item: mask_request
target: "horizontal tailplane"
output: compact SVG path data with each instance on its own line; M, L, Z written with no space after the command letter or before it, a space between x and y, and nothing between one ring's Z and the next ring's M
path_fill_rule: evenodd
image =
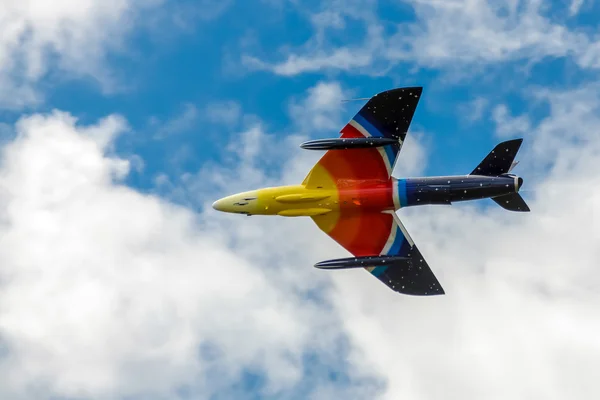
M523 212L529 212L530 210L528 206L520 194L516 193L509 194L493 198L491 199L503 208L510 211Z

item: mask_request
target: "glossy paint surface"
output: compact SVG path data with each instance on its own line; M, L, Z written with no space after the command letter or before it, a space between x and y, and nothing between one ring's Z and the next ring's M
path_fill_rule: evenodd
M449 176L418 178L402 179L395 182L397 186L398 199L400 207L404 207L431 204L444 204L449 205L456 202L482 199L500 196L518 191L518 178L508 175L495 177L471 175L464 176Z
M358 137L356 138L345 138L325 139L321 139L305 142L300 145L301 148L309 150L344 150L354 148L368 148L379 147L387 145L397 145L397 140L393 138L377 137Z
M421 94L422 88L411 87L391 90L374 96L342 129L339 140L326 139L309 142L307 148L329 148L308 174L301 184L250 191L227 197L214 203L213 207L217 210L248 215L276 215L289 217L310 216L321 230L352 254L354 258L330 260L317 264L323 267L363 267L394 291L414 295L431 295L444 294L444 290L395 212L399 208L423 205L450 205L456 202L489 198L494 198L504 208L515 211L530 211L517 193L523 181L515 175L508 174L514 165L513 160L521 144L521 138L498 144L469 175L395 179L391 175Z

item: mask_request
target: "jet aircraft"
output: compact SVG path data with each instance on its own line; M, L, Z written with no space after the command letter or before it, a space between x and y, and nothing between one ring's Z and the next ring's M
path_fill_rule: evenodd
M516 164L514 159L522 143L522 139L509 140L498 144L469 175L408 178L396 179L392 174L422 92L422 87L404 87L381 92L370 98L349 123L344 126L338 138L311 140L300 145L305 149L327 151L313 167L301 184L260 189L232 195L214 202L213 208L219 211L249 215L276 215L288 217L306 216L312 218L318 227L353 255L352 257L323 261L314 266L323 269L364 268L394 291L404 294L425 296L445 294L444 290L395 212L402 207L437 204L446 205L462 201L490 198L503 208L512 211L529 211L528 206L518 192L524 182L522 178L510 173Z

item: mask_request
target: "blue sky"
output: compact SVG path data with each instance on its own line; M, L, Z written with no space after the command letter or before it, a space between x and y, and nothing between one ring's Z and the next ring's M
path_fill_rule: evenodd
M134 31L126 40L127 50L119 54L108 53L105 68L116 77L115 92L107 94L89 79L70 79L68 74L50 75L39 84L45 88L46 101L35 110L66 109L85 123L115 112L124 115L133 131L121 138L117 151L136 153L145 160L146 169L130 176L130 183L145 190L152 188L152 178L159 173L167 173L173 178L184 172L195 172L206 160L218 160L223 156L222 147L235 133L235 124L228 130L206 119L205 110L215 103L232 101L238 104L242 113L255 115L266 123L270 131L278 135L285 135L291 124L287 110L289 99L302 97L306 90L320 81L335 80L358 97L366 97L388 88L406 85L421 85L425 87L425 95L416 113L414 128L424 131L432 154L425 172L431 174L462 173L474 165L496 142L488 108L484 108L477 120L472 121L474 110L473 102L479 97L491 105L504 104L517 113L532 107L523 86L561 87L585 82L588 72L575 67L571 59L548 57L534 61L524 55L513 62L472 63L473 76L456 76L451 61L448 68L437 68L405 61L379 60L363 70L340 70L335 67L286 76L254 70L241 61L250 55L274 63L285 61L286 54L314 42L315 26L310 19L330 12L343 20L344 26L338 27L324 16L324 50L348 46L352 57L362 57L369 46L366 30L374 27L374 19L385 35L392 36L415 22L415 12L409 4L388 1L378 2L353 2L354 6L345 16L343 2L330 7L314 2L264 1L256 4L232 2L217 15L202 16L203 10L215 6L210 2L200 5L188 2L165 5L165 14L176 9L185 16L185 30L180 28L163 15L163 30L155 26L139 32ZM584 11L571 18L558 18L565 26L578 30L593 30L592 4L584 4ZM159 140L153 138L158 125L184 117L186 106L194 109L188 123L180 124L176 131ZM344 103L343 111L347 120L360 108L361 102ZM173 169L173 158L185 147L191 153ZM551 7L546 5L543 15L557 15L564 6ZM544 117L543 109L533 111L533 118ZM337 131L314 134L335 137ZM363 8L366 16L352 15ZM15 114L8 114L6 120L13 120Z
M166 23L166 39L161 38L164 30L135 32L127 39L128 53L108 56L106 67L118 80L116 93L105 94L88 79L47 78L41 84L46 87L46 102L37 110L65 109L85 122L95 120L109 113L117 112L125 117L133 131L122 137L117 150L135 153L144 159L146 167L142 173L131 175L131 183L147 190L152 186L152 177L159 173L176 174L196 171L207 159L220 160L223 145L235 132L236 124L230 130L206 120L204 110L215 103L232 101L238 104L243 114L253 114L265 121L271 133L285 135L291 124L287 110L290 99L302 97L306 90L320 81L335 80L358 97L366 97L388 88L415 84L425 86L425 95L416 114L414 127L425 132L433 157L429 160L427 174L463 173L478 161L498 140L494 137L488 109L483 110L480 120L469 121L473 108L470 102L480 97L493 105L505 103L517 113L528 107L521 85L560 87L565 83L582 80L579 74L568 73L570 60L545 58L523 72L528 60L492 65L472 79L448 77L445 69L423 67L416 70L412 62L381 62L382 66L365 73L332 69L303 73L288 77L248 68L240 60L246 55L265 57L267 61L279 62L285 59L285 48L302 47L315 33L308 17L324 8L320 3L295 5L291 2L265 2L254 4L238 2L229 6L218 16L208 20L189 16L185 31ZM409 5L384 2L368 9L391 35L397 24L407 25L416 19ZM360 46L352 53L361 57L360 45L369 46L364 36L369 23L348 18L345 27L333 31L327 41L330 46ZM189 123L183 124L174 132L159 140L153 139L157 126L183 117L187 105L196 110ZM171 168L174 155L187 145L192 153L176 170ZM342 104L346 120L361 107L360 101ZM315 135L336 136L336 130ZM193 8L193 3L178 5Z
M183 398L331 398L432 399L452 393L469 400L495 393L501 398L543 398L594 397L600 345L592 334L600 325L594 308L599 299L600 185L600 111L598 3L588 0L566 2L514 1L413 1L353 0L324 2L287 0L225 1L65 0L51 9L41 0L22 8L19 2L0 0L8 12L0 20L0 133L3 152L0 176L0 283L0 376L0 398ZM397 176L467 174L501 140L524 137L517 173L523 175L531 216L511 214L489 202L400 211L400 215L449 295L435 301L398 296L364 274L325 274L310 267L315 261L346 254L308 220L217 215L208 205L223 195L264 186L299 183L320 154L298 148L306 138L333 137L364 103L340 101L346 98L367 97L392 87L423 85L424 93L413 120Z

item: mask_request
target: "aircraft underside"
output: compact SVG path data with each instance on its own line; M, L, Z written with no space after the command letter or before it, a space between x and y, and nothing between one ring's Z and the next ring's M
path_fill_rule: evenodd
M524 179L510 173L516 164L514 159L522 143L522 138L499 143L469 175L394 179L392 173L422 91L419 86L389 90L373 96L341 131L340 138L312 140L301 145L305 149L326 151L301 184L296 185L254 190L223 198L214 203L213 207L220 211L250 215L275 215L291 217L303 216L312 218L319 228L354 256L318 262L315 267L322 269L364 268L394 291L411 295L437 295L446 293L395 212L399 208L423 205L449 205L457 202L490 198L503 208L513 211L529 211L528 206L519 194Z

